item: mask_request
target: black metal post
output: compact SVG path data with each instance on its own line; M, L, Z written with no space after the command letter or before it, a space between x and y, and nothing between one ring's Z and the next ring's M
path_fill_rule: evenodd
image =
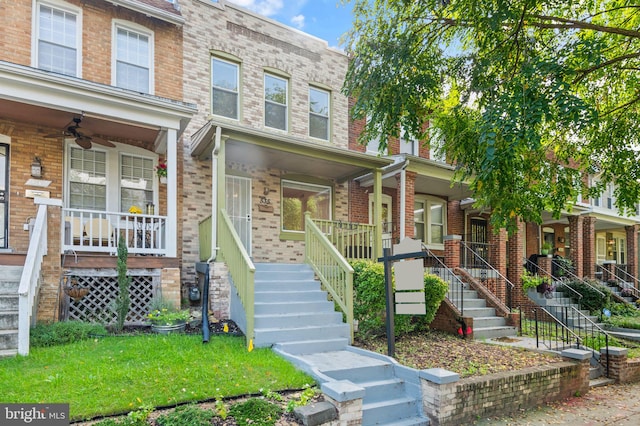
M386 328L388 352L388 356L394 357L395 353L395 338L394 315L392 276L391 250L390 248L384 248L383 251L384 264L385 282L386 308Z

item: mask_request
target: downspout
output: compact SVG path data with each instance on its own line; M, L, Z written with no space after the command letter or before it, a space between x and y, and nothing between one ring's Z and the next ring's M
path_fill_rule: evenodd
M221 134L221 127L217 125L214 140L214 147L212 151L211 165L212 175L212 211L211 242L211 248L212 252L210 258L206 260L208 264L216 260L218 247L217 244L217 210L218 182L216 182L218 171L218 153L220 148Z
M406 223L405 225L406 216L406 168L408 165L408 161L405 160L405 162L401 169L400 178L400 233L400 242L404 239L406 235Z
M219 248L217 245L217 202L218 182L216 181L218 174L218 153L220 148L221 134L221 127L217 125L214 140L214 147L212 151L212 163L211 167L212 173L212 204L211 227L211 255L206 262L206 269L204 272L204 278L202 300L202 329L203 343L208 343L210 335L208 311L209 303L209 291L210 283L209 264L215 260L217 256L217 252Z

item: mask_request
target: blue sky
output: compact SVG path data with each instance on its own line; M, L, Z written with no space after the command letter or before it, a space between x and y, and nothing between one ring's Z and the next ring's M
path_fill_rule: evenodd
M280 22L325 40L333 47L341 47L338 41L339 37L351 27L352 18L351 5L342 5L341 0L227 0L229 1Z

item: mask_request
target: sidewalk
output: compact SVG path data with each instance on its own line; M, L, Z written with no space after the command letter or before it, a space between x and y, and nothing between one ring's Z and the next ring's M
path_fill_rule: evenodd
M555 425L590 426L601 425L634 426L640 425L640 383L613 385L591 388L587 395L580 397L573 397L563 401L551 403L533 410L524 411L520 414L512 416L499 418L482 418L473 424L479 426L491 425L502 426L532 426Z

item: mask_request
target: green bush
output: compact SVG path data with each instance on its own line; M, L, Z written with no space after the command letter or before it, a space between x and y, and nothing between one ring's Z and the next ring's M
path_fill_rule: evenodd
M62 322L38 324L30 330L30 343L32 347L47 347L66 344L89 338L93 335L98 334L106 335L107 331L104 326L94 323L90 323L78 321L60 321Z
M600 288L598 284L592 282L590 286L578 280L574 280L563 284L565 286L571 288L583 296L581 300L580 299L581 308L588 310L592 313L597 314L601 313L604 308L610 305L610 299L609 292L602 288L600 290L604 295L604 297L593 288ZM572 297L572 292L566 292L568 297ZM563 288L559 288L560 292Z
M212 424L212 420L214 416L214 412L212 410L202 409L195 405L190 404L178 407L173 412L162 415L157 418L156 423L159 426L209 426Z
M616 327L634 329L640 329L640 317L620 316L614 315L609 318L605 318L604 322L611 326Z
M229 413L235 420L237 425L242 426L248 425L265 426L270 426L275 424L280 418L283 411L280 406L264 399L257 398L253 398L244 402L235 404L230 408Z
M358 330L357 334L359 338L365 338L385 335L386 302L384 286L384 265L380 263L369 261L359 260L351 262L354 272L354 317L358 322ZM398 315L394 317L395 332L397 336L426 329L433 320L438 309L448 290L447 284L435 275L425 274L424 279L424 290L426 306L426 316Z

